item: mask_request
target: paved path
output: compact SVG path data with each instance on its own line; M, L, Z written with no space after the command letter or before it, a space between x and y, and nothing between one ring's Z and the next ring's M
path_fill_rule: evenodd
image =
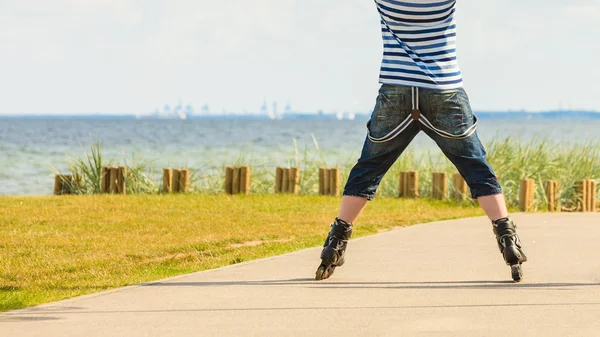
M598 336L600 332L600 214L516 214L515 218L530 261L525 264L525 281L519 284L510 283L510 270L502 263L489 223L483 218L441 222L405 228L351 241L346 263L329 281L317 282L312 280L321 249L310 249L278 257L77 298L29 309L0 314L0 337L62 336L433 336Z

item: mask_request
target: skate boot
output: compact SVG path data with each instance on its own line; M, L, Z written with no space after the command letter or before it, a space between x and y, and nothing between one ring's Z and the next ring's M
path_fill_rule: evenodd
M329 278L333 273L336 267L342 266L344 263L344 256L348 241L351 237L353 225L339 219L337 217L331 225L331 229L326 240L325 239L324 247L321 253L321 264L318 268L315 278L317 280L321 280Z
M496 220L492 222L493 226L493 230L497 240L498 246L506 263L511 267L511 271L512 277L515 282L520 282L523 277L523 273L521 264L527 261L527 258L522 248L522 246L516 231L516 226L512 220L508 218L501 218L503 219Z

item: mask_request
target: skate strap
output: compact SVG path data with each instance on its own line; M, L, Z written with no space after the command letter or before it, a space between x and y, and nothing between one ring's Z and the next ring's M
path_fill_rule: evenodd
M412 99L412 108L411 115L405 119L394 129L383 137L377 138L371 136L370 131L368 134L368 139L374 143L383 143L388 142L394 139L407 129L413 121L418 121L423 126L434 132L441 137L449 139L455 139L459 140L468 138L476 132L478 121L477 117L473 114L474 124L462 133L457 135L448 132L437 128L422 114L419 108L419 87L411 87Z

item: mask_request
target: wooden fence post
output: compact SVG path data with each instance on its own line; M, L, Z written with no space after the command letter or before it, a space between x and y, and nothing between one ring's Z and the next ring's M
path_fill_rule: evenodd
M466 200L467 196L467 187L468 187L466 182L463 178L460 173L454 173L452 179L453 183L452 198L456 200L462 201Z
M63 175L57 174L59 175L55 175L54 190L54 195L63 195L72 194L74 185L78 183L77 176L75 180L72 175Z
M329 191L330 195L334 196L338 196L340 192L340 172L339 168L334 168L329 170Z
M545 182L545 193L548 203L548 212L560 212L559 197L559 181L555 180L550 180Z
M597 182L594 180L588 180L588 194L587 192L588 198L588 212L596 212L597 210L596 202L597 194Z
M585 180L581 180L583 181L578 181L576 184L577 206L577 211L584 212L588 211L587 210L587 181Z
M67 195L73 193L73 188L75 183L74 178L72 175L64 175L63 177L62 192L61 194Z
M535 181L532 179L523 179L520 184L519 199L519 207L522 212L529 212L533 210L534 203L535 197Z
M325 181L326 169L324 168L319 168L318 176L319 184L319 195L325 195Z
M299 168L295 167L293 167L289 169L289 179L288 177L289 183L289 193L296 194L300 193L299 192L299 188L300 176Z
M289 191L289 187L290 183L289 178L289 168L283 168L282 179L282 183L281 190L282 188L282 193L288 193Z
M110 193L110 168L108 167L103 167L102 169L101 180L100 193Z
M232 194L239 194L240 190L240 182L241 174L240 176L241 171L239 167L235 167L233 171L232 191Z
M401 171L399 179L399 194L398 192L399 197L416 198L418 197L418 171Z
M275 193L282 193L282 189L283 177L284 170L282 167L278 167L276 168L275 181Z
M417 198L419 195L419 176L418 171L410 171L408 172L407 181L407 196L413 198Z
M596 201L597 193L597 182L594 180L583 180L576 183L577 205L577 210L583 212L597 212L597 205Z
M119 167L118 169L117 184L117 193L119 194L126 195L126 184L127 180L128 168L126 167Z
M118 180L119 168L117 167L110 167L110 178L109 189L109 193L114 194L118 193L117 184L118 184Z
M402 171L400 172L399 181L398 196L399 198L406 197L407 195L407 185L408 187L407 180L408 175L406 171Z
M329 195L330 193L330 174L329 169L325 168L323 170L323 181L322 179L323 187L323 195Z
M179 193L180 174L182 172L178 169L172 169L172 193Z
M233 185L234 167L228 166L230 167L226 167L225 182L225 193L230 195L233 194Z
M250 191L250 174L251 170L249 166L244 166L240 168L240 185L239 192L242 194L248 194Z
M62 193L62 188L63 184L62 181L62 177L59 173L59 175L55 175L54 190L54 195L61 195Z
M189 192L190 180L190 173L189 169L180 169L179 172L179 176L178 193L187 193Z
M434 199L445 200L447 197L447 189L448 191L447 185L448 181L446 173L432 173L432 196Z
M173 184L173 170L170 168L164 168L163 171L163 185L162 189L163 193L171 193L174 191L172 190Z

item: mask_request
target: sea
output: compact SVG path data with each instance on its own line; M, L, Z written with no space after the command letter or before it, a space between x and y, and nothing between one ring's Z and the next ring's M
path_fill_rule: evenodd
M200 171L220 169L225 165L240 163L269 168L293 163L297 160L323 160L329 166L352 163L357 160L366 135L366 117L359 117L353 120L307 118L272 120L256 118L215 117L181 120L153 119L142 119L119 117L0 117L0 195L12 196L27 195L50 195L53 191L54 171L67 173L70 161L90 155L92 144L100 143L103 162L118 165L141 165L156 173L165 167L184 167ZM553 143L583 143L591 141L600 141L600 118L511 118L509 114L502 114L500 118L479 118L478 134L484 143L499 137L512 137L527 141L543 138ZM415 155L437 153L436 145L422 133L413 142L409 148Z

